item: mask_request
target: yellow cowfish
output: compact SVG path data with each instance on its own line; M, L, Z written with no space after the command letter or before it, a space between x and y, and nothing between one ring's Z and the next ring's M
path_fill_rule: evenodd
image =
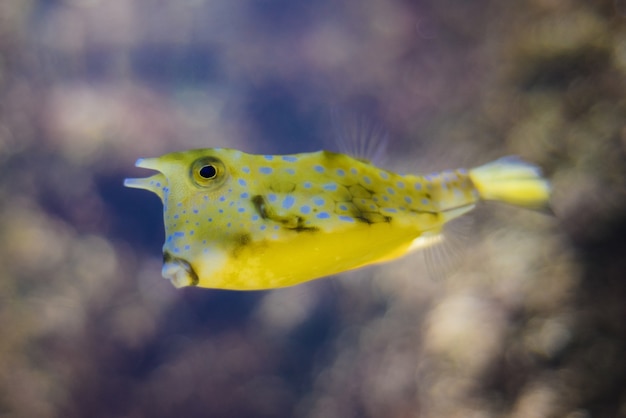
M241 290L272 289L291 285L361 267L394 259L436 241L446 223L470 211L479 200L496 200L533 209L545 208L550 194L549 183L542 177L538 168L515 157L507 157L468 171L461 169L425 176L396 174L350 156L326 151L288 155L252 155L237 150L214 148L171 153L157 158L138 159L136 166L159 171L149 178L126 179L125 186L148 190L157 194L163 202L166 240L163 249L164 261L162 274L177 287L188 286Z

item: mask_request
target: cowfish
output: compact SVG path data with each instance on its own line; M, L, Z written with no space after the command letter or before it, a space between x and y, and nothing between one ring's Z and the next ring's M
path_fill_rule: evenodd
M437 241L445 224L473 209L480 200L494 200L532 209L546 209L551 187L537 167L516 157L506 157L470 170L458 169L424 176L394 173L349 155L325 151L287 155L252 155L235 149L213 148L170 153L156 158L141 158L136 163L137 167L158 171L150 177L125 179L125 186L150 191L158 195L163 204L165 230L162 275L177 287L190 286L237 290L270 289L295 285L314 279L395 259Z

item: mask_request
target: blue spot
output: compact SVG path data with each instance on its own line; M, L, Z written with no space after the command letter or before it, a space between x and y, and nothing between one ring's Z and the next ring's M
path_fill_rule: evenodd
M268 200L271 202L275 202L277 199L277 198L276 194L270 193L268 196Z
M175 219L179 219L179 215L177 214L175 214L173 218Z
M460 174L465 175L467 174L467 170L463 168L457 170Z
M320 212L316 217L320 219L325 219L330 218L330 215L326 212Z
M189 245L185 245L184 248L184 250L189 250L190 248L190 246Z
M404 182L400 181L399 181L396 183L398 188L404 188L405 186Z
M161 183L159 182L157 182L156 185L157 187L161 187Z
M212 218L208 218L208 222L212 222L213 219Z
M190 236L194 235L195 231L194 230L190 230L189 234Z
M336 171L337 175L342 176L342 177L345 176L345 171L342 169L337 169Z
M311 207L307 205L303 205L305 206L301 206L300 211L303 214L309 214L311 211Z
M291 162L296 162L298 160L297 157L291 156L282 156L282 160L284 161Z
M354 219L352 217L346 216L339 216L339 219L343 221L350 222L354 222Z
M342 204L342 205L339 206L340 209L345 211L346 209L347 211L347 206Z
M173 251L175 253L179 253L180 251L181 250L177 247L175 247Z
M303 183L303 187L308 189L309 188L313 187L312 186L311 182L307 181Z
M397 213L397 210L393 208L383 208L383 211L391 213Z
M387 180L389 177L388 173L384 172L385 171L380 171L379 174L382 179Z
M295 201L294 197L292 195L288 195L283 199L282 206L284 209L288 209L292 207L294 205Z
M334 183L328 183L323 186L323 189L329 191L333 191L337 190L337 185Z
M176 237L184 237L185 235L185 233L183 232L175 232L174 235Z
M209 252L209 250L210 249L207 248L203 249L203 253L205 253L205 254Z
M249 197L249 194L247 192L243 192L245 193L240 194L240 198L245 199Z
M419 191L420 190L422 190L422 184L420 183L416 183L414 187L415 189Z
M224 213L223 209L218 209L218 211L221 215L222 214Z
M170 234L167 238L166 242L171 242L173 240L173 236L171 235Z
M427 205L429 204L429 200L427 198L423 198L421 201L421 202L423 205Z
M238 207L238 212L241 213L245 212L245 208L241 207L239 209Z
M182 202L178 202L177 205L177 207L182 207Z
M357 172L358 172L356 168L351 168L350 171L352 174L357 174Z
M261 225L259 229L263 231L264 230L266 229L266 225Z
M287 168L286 170L285 168L285 172L288 174L295 175L295 170L291 168Z
M363 179L363 181L367 184L371 184L371 180L368 176L364 176Z
M273 169L270 167L260 167L259 170L260 173L264 174L268 174L272 173Z
M205 241L204 239L202 242L203 245L207 243L206 239Z
M264 158L269 161L272 161L274 157L273 155L264 155Z
M208 196L204 195L203 198L205 201L208 201Z
M389 200L388 196L384 195L383 196L383 200L385 201L389 201Z
M250 171L249 167L242 167L242 171L247 174L251 173L250 172Z
M197 209L193 209L193 213L196 214L200 213L199 212L199 210Z
M225 196L220 196L219 200L220 202L224 202L226 200Z
M314 168L314 170L320 173L324 172L325 168L319 165L315 165Z
M232 200L229 204L229 207L232 207L233 206L235 202L233 201Z
M259 216L257 215L253 215L251 218L252 221L256 221L259 220Z
M404 198L405 202L409 203L410 205L413 202L411 198L409 196L405 196Z
M394 195L395 194L395 190L390 187L389 188L388 186L387 191L390 195Z
M315 204L319 206L324 205L325 202L323 198L314 198L313 201Z
M238 183L242 186L246 186L247 184L245 180L240 178L238 181Z
M232 222L228 222L226 226L229 228L230 228L232 224L230 223Z
M186 209L185 211L184 209L182 212L183 215L187 213Z
M199 222L195 222L195 226L199 226L201 224Z

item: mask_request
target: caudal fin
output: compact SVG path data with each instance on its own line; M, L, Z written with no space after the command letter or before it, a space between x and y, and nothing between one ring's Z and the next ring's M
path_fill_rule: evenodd
M523 207L539 210L547 210L551 190L549 182L543 177L539 168L516 157L509 156L470 170L469 175L481 198L487 200L495 200Z

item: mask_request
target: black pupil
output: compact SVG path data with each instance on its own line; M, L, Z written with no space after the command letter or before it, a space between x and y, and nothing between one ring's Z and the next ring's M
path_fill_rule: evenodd
M210 179L215 177L217 173L217 172L216 168L212 165L204 165L199 171L200 176L206 179Z

